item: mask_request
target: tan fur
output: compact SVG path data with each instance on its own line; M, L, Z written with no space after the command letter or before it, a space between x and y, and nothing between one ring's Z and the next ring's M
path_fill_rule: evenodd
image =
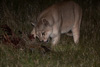
M75 43L78 43L79 42L80 30L80 26L82 15L82 10L80 6L74 2L72 1L67 1L69 2L64 2L55 4L45 10L38 16L36 25L32 32L30 33L35 35L41 40L39 41L43 41L46 42L51 36L52 40L52 45L56 45L60 39L60 35L63 33L65 33L69 35L72 35ZM68 34L68 33L71 29L72 33L73 34Z

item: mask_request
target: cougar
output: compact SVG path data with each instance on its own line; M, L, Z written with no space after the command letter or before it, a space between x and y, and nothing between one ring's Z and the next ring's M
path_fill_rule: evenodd
M35 36L33 37L38 37L40 41L47 42L49 38L51 38L52 46L56 45L59 41L60 39L61 34L65 33L70 36L73 36L74 42L77 44L79 42L80 32L80 27L82 16L82 8L76 3L72 1L69 1L65 2L57 3L53 5L50 7L49 7L42 12L40 14L37 18L37 23L32 23L34 26L32 31L31 34ZM68 33L70 31L73 33Z

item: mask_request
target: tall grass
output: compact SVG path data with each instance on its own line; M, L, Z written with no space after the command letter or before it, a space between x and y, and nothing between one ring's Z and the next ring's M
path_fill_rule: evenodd
M13 48L12 46L4 44L1 40L0 43L0 67L100 67L100 46L99 48L100 40L100 1L98 0L73 0L76 2L82 7L83 11L83 15L81 27L80 41L78 45L75 45L73 41L72 37L71 37L64 35L61 36L61 40L59 44L56 46L55 50L48 53L43 53L37 49L35 50L30 51L30 50L26 48L25 50L17 49ZM43 10L49 6L57 2L64 1L62 0L2 0L0 3L0 25L6 24L18 35L16 36L21 36L18 31L25 32L23 33L28 34L30 33L32 29L31 22L36 22L36 18L40 13ZM0 28L0 35L4 33L3 32ZM46 46L50 45L51 44L47 44Z

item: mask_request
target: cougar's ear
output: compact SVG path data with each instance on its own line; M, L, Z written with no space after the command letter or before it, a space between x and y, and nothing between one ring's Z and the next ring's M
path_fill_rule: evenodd
M36 38L36 34L35 29L34 27L32 31L31 30L31 35L35 36L33 37Z
M35 27L36 27L36 24L35 23L31 23L32 26Z
M50 25L49 22L45 19L42 20L42 21L45 26L49 26Z

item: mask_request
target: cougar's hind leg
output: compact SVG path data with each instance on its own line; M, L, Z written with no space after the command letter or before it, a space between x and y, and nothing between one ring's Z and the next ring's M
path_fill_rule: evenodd
M80 29L81 17L80 18L75 24L72 29L73 37L75 43L77 44L79 41L80 33Z
M75 27L74 26L72 30L73 34L73 38L76 45L79 41L80 33L79 28L80 27L76 26Z
M80 32L80 27L82 15L82 9L80 9L79 7L74 10L75 12L75 22L73 27L72 30L74 42L77 44L79 42ZM79 12L79 10L80 10L80 11Z

